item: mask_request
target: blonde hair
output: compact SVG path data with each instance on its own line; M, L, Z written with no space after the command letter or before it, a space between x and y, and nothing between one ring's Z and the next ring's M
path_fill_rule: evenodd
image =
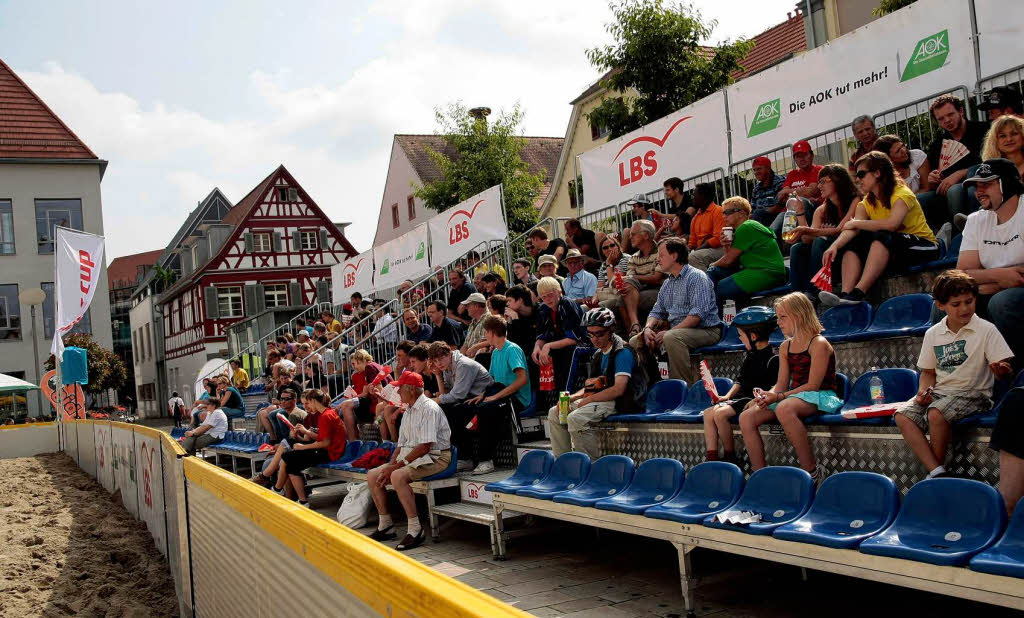
M1024 120L1016 116L1010 115L1004 115L994 121L986 134L982 149L981 158L984 160L995 158L1004 158L1004 155L999 152L997 143L998 139L998 133L1008 125L1012 125L1015 130L1024 138Z
M363 349L359 349L350 355L350 359L354 361L358 361L362 362L367 363L373 362L373 357L367 350Z
M752 208L748 200L740 196L735 196L725 199L720 206L723 211L735 207L737 207L744 211L749 215L752 210Z
M298 344L297 349L300 350L308 351L312 352L312 346L308 343L303 342L305 343Z
M789 314L793 321L794 329L797 333L802 333L812 338L822 333L824 329L818 318L813 305L803 292L793 292L777 299L774 304L777 311L780 307Z
M562 288L557 279L553 277L542 277L537 285L537 291L539 297L553 291L561 291Z
M279 362L274 364L277 370L279 375L293 375L295 370L283 362Z

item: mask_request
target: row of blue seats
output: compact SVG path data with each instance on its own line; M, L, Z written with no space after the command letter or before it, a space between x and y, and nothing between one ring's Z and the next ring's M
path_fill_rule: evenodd
M932 324L933 299L930 294L919 293L904 295L887 299L876 310L867 302L850 305L842 305L828 309L820 317L824 329L823 335L832 343L863 341L885 338L923 335ZM697 349L695 353L706 354L744 350L736 326L730 326L723 331L722 339L716 344ZM785 339L780 329L776 329L768 339L773 346L779 346Z
M524 456L512 477L486 485L487 490L568 504L705 526L836 548L857 549L863 553L952 566L968 565L978 571L1024 578L1024 499L1017 506L1012 525L1006 531L1006 507L1000 494L989 485L973 480L946 478L925 480L912 487L900 505L900 493L892 479L871 472L844 472L828 477L817 491L810 475L802 469L782 466L764 468L755 472L745 484L742 470L728 462L704 462L686 472L678 460L662 458L648 459L635 468L633 460L621 455L609 455L592 462L584 453L568 452L555 459L549 451L530 451ZM720 522L715 516L726 511L744 511L760 515L760 522L742 525Z
M840 410L832 414L816 414L804 420L810 424L839 425L894 425L892 416L857 419L845 419L841 412L872 405L870 394L870 381L874 374L881 378L886 403L908 402L918 391L918 373L912 370L903 368L883 368L874 373L862 374L850 388L848 378L843 374L837 373L839 388L837 394L846 402ZM685 381L670 379L660 381L649 389L644 412L632 414L617 414L606 417L608 422L671 422L694 423L703 422L701 412L711 405L711 400L702 382L698 382L688 387ZM993 400L997 402L993 409L958 421L957 425L963 427L977 426L993 427L1005 394L1010 387L1024 386L1024 370L1009 385L1006 380L997 381ZM724 395L734 382L728 378L714 378L717 392Z
M262 445L268 443L270 439L270 435L266 433L245 432L241 431L231 431L226 433L224 439L220 442L213 445L214 448L243 453L256 453Z
M388 441L379 442L372 440L350 440L346 445L345 451L339 459L317 466L321 468L361 473L366 473L368 469L353 467L352 463L373 450L381 448L386 449L390 455L396 447L395 443ZM457 449L453 444L451 462L445 470L424 478L424 481L438 480L451 477L455 474L457 466Z
M176 427L171 430L170 434L173 439L179 439L183 437L186 431L186 427Z

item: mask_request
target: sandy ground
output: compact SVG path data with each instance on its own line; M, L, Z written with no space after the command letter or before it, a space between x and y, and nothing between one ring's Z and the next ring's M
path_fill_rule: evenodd
M0 460L0 477L3 481L3 490L0 494L0 617L65 616L154 617L178 615L173 583L166 564L143 523L135 520L121 504L119 493L112 496L64 454L54 454L25 458Z

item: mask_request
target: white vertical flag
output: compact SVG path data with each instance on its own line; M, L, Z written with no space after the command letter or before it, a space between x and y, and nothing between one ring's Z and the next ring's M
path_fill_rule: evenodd
M55 304L55 330L51 351L55 355L58 365L62 359L64 348L62 336L66 334L82 319L92 300L98 283L103 262L104 237L58 227L55 234L55 282L54 286Z

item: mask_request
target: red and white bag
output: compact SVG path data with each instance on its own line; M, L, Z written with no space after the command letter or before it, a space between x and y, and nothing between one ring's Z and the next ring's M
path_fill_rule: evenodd
M700 363L700 376L704 386L710 398L712 403L718 403L720 400L714 380L709 367L706 361L702 360Z
M848 419L870 418L892 416L899 406L899 403L884 403L856 408L842 412L842 417Z

